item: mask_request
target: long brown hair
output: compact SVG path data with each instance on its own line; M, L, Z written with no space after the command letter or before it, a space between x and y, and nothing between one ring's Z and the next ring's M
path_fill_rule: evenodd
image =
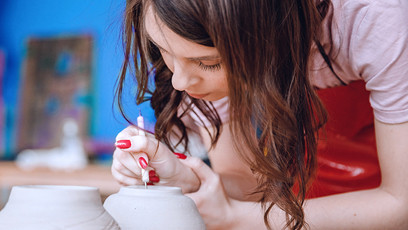
M148 4L152 6L159 19L173 31L186 39L202 45L216 47L220 54L227 76L229 90L231 131L234 135L235 150L245 157L238 146L246 142L251 154L245 158L260 181L256 191L262 194L261 203L265 209L264 222L269 227L268 213L275 204L287 213L287 223L285 228L300 229L305 226L303 206L308 183L316 167L317 130L326 122L326 113L313 88L308 81L308 68L311 45L319 36L322 17L317 8L315 0L250 0L127 0L124 31L125 57L117 93L121 94L128 67L134 68L138 86L137 103L142 102L145 94L148 90L149 74L154 70L155 89L152 93L151 104L157 119L155 130L156 138L168 144L171 149L176 146L169 141L169 133L177 129L181 135L178 144L188 145L188 138L186 128L181 119L186 113L177 114L179 106L186 101L191 101L187 106L187 113L193 104L203 112L215 128L215 133L210 133L213 147L218 140L221 124L219 117L211 103L191 98L187 100L188 95L175 90L171 84L172 73L166 66L157 48L147 38L144 28L144 13ZM296 185L298 192L292 189Z

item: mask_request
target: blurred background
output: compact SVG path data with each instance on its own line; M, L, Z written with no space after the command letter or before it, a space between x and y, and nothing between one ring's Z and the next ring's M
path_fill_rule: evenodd
M57 143L62 119L70 117L78 121L87 149L91 155L112 154L115 135L127 125L114 103L116 80L119 73L123 58L121 38L122 15L125 4L124 0L69 0L64 1L40 0L30 2L23 0L1 0L0 5L0 141L0 160L12 160L24 148L40 148L51 147ZM137 114L140 107L147 123L153 123L154 119L148 105L136 106L133 99L134 82L130 82L128 98L124 98Z
M0 0L0 163L9 163L0 165L0 186L33 183L57 183L92 184L88 181L81 181L82 174L75 174L76 180L70 181L64 177L71 177L71 173L93 167L106 166L101 172L97 171L95 175L103 174L106 178L110 176L109 169L105 170L110 164L114 148L115 136L129 124L122 118L115 101L115 88L123 57L121 37L122 16L126 0L38 0L34 1L18 0ZM141 111L145 119L145 128L153 129L155 118L148 104L136 105L134 98L136 83L130 79L123 99L130 119L134 121ZM18 181L22 178L40 171L47 175L60 175L53 181ZM21 159L22 164L14 164L24 152L26 157ZM83 149L85 156L77 156ZM86 174L94 174L88 170ZM76 152L68 154L63 152ZM77 145L77 149L71 147Z

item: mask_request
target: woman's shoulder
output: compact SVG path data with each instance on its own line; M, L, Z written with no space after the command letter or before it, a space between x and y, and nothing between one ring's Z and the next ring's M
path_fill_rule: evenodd
M369 10L374 10L378 9L382 10L385 7L399 7L407 6L407 1L403 0L331 0L331 2L333 6L336 10L342 10L348 12L356 12L368 10L369 7L371 9Z
M353 0L332 0L331 5L322 23L322 32L319 40L327 55L334 61L332 64L337 77L333 73L318 51L317 46L313 46L313 53L311 61L311 66L310 77L312 84L318 88L328 88L340 86L343 82L347 84L356 80L361 80L361 76L353 70L353 63L351 62L349 53L351 45L356 37L354 33L363 20L373 0L363 0L359 1Z
M386 25L396 20L407 19L408 5L408 1L404 0L332 0L333 11L331 11L334 22L338 24L341 23L345 26L340 26L339 29L350 29L350 26L356 27L363 26L369 26L376 23L382 23ZM403 24L407 24L408 22L407 20L403 22L399 21Z
M387 123L395 123L407 121L408 113L408 70L407 66L408 56L408 1L404 0L363 0L359 1L347 0L338 0L342 2L339 22L346 26L343 30L347 40L343 42L346 57L348 57L353 72L359 75L366 83L366 89L371 92L370 101L377 119Z
M404 0L362 0L358 1L348 0L338 0L333 2L334 6L339 8L336 14L336 8L334 10L334 21L332 29L337 28L339 40L334 39L333 42L338 41L337 47L343 52L343 57L347 57L348 60L354 73L358 75L367 82L376 76L385 77L384 70L388 68L395 69L401 64L405 65L406 61L406 44L408 44L408 1Z
M342 75L343 81L347 83L356 80L363 80L368 81L386 67L388 67L391 61L401 61L401 52L405 52L408 41L408 1L404 0L332 0L333 7L323 22L322 30L322 44L327 47L330 47L327 52L335 61L334 69Z
M348 83L355 80L364 80L366 84L366 89L370 91L370 101L377 119L387 123L403 122L408 120L408 70L407 66L408 54L408 1L404 0L332 0L333 7L325 19L323 26L323 45L329 46L328 53L334 60L333 65L334 70L344 82ZM330 84L321 81L322 88L339 85L339 83L334 77L330 77L330 71L324 65L324 61L317 55L313 61L323 66L322 68L314 68L311 72L311 81L318 83L320 78L326 81L331 80Z

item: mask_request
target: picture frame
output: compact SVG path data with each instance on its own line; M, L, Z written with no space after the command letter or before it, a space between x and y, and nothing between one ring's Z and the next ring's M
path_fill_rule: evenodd
M60 145L62 131L62 126L65 120L69 119L73 119L77 122L79 129L79 134L83 140L88 137L89 129L89 118L92 107L91 92L93 38L89 35L81 35L77 36L42 38L29 38L27 45L27 51L24 69L23 82L21 90L20 116L18 120L17 143L17 150L20 151L26 149L52 148Z

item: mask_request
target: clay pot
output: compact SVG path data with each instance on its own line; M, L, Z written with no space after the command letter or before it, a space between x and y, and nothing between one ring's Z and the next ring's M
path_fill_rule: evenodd
M110 215L104 210L98 188L91 187L75 186L34 185L28 185L24 186L14 186L11 191L8 201L0 213L0 229L17 229L21 230L30 229L52 230L56 229L73 230L96 230L109 229L115 230L119 229L118 225Z
M157 230L161 229L172 230L205 230L205 225L192 199L182 194L181 189L177 187L155 186L149 186L146 190L144 186L129 186L127 187L122 187L119 192L108 197L104 204L105 208L117 222L122 230L135 230L139 229L148 230Z

